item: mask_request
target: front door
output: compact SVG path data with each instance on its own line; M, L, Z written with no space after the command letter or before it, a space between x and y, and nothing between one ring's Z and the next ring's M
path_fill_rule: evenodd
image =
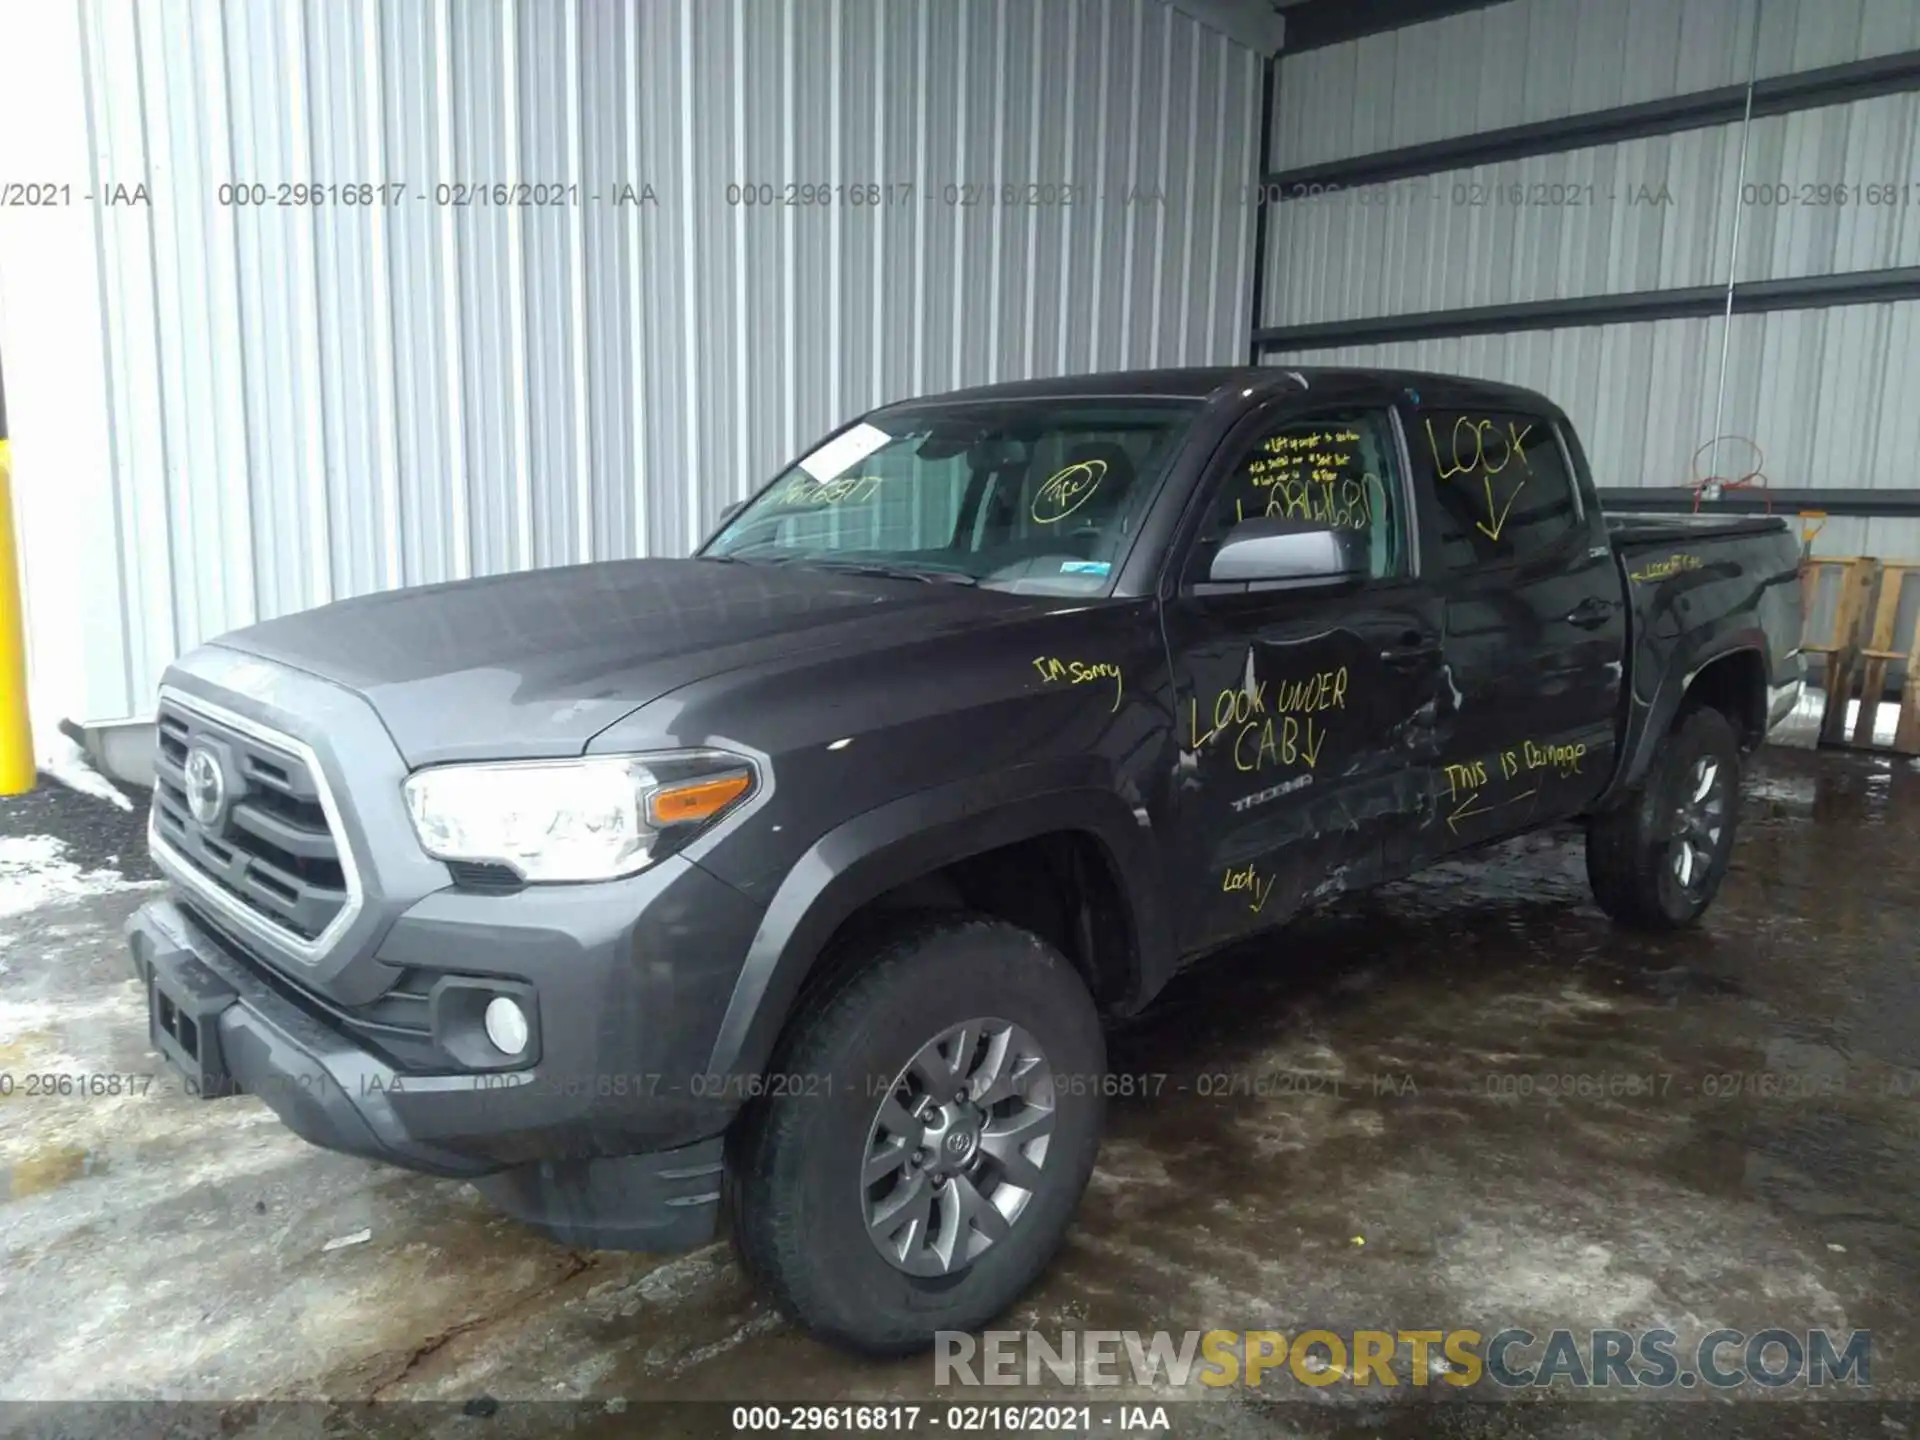
M1379 878L1387 836L1418 826L1434 751L1433 727L1441 661L1440 609L1419 577L1408 490L1395 421L1385 404L1309 408L1290 395L1242 422L1203 483L1200 520L1178 564L1179 585L1164 611L1178 707L1174 861L1184 951L1207 949L1282 920L1305 903ZM1227 592L1206 583L1213 556L1236 522L1270 514L1324 523L1362 535L1370 566L1366 578L1326 588L1245 587Z

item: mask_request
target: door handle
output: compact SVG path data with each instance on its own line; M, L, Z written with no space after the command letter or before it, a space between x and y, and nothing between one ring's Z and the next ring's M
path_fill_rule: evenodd
M1612 601L1599 597L1589 596L1563 617L1566 622L1582 628L1593 629L1605 624L1613 614L1614 606Z
M1379 654L1383 664L1396 669L1413 669L1441 654L1441 645L1436 640L1422 640L1383 649Z

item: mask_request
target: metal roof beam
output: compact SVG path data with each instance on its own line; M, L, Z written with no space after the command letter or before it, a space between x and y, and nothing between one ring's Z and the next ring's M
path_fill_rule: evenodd
M1718 125L1739 123L1745 111L1747 85L1735 84L1690 94L1528 123L1269 173L1266 182L1281 202L1314 192L1307 187L1346 188ZM1753 84L1753 117L1779 115L1920 89L1920 49L1759 80Z
M1286 21L1264 0L1163 0L1167 5L1263 56L1269 56L1280 50L1286 35Z
M1256 352L1293 351L1443 338L1722 315L1728 303L1726 286L1708 286L1505 304L1256 329L1251 340ZM1747 314L1806 308L1825 308L1920 299L1920 266L1748 282L1733 286L1732 313Z

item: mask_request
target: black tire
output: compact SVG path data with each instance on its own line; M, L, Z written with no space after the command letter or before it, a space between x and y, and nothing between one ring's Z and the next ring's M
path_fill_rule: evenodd
M1683 712L1662 744L1643 783L1621 805L1589 821L1586 851L1588 877L1597 902L1612 918L1625 925L1658 932L1678 929L1696 922L1713 901L1728 867L1737 828L1741 755L1738 739L1728 719L1718 710L1697 707ZM1717 765L1723 810L1711 844L1680 857L1677 813L1690 799L1702 765ZM1702 873L1683 884L1677 871L1699 862Z
M1003 1311L1044 1271L1060 1245L1093 1168L1103 1119L1104 1040L1092 998L1066 958L1038 937L1001 921L950 912L907 921L882 932L836 963L835 977L794 1019L773 1071L803 1079L745 1111L729 1140L726 1194L734 1244L747 1271L783 1311L829 1341L866 1355L899 1356L930 1347L938 1330L977 1330ZM1051 1129L1035 1183L1004 1233L988 1242L963 1223L962 1237L988 1247L962 1269L932 1277L909 1274L888 1260L868 1231L874 1190L862 1181L882 1100L908 1064L934 1037L977 1016L1004 1019L1043 1049L1050 1077ZM919 1178L902 1169L897 1180L872 1182L879 1187Z

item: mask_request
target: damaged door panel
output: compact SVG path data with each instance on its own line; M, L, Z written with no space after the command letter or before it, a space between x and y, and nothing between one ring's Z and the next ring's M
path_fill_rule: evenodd
M1431 776L1433 813L1420 848L1428 859L1579 812L1597 795L1611 774L1626 622L1603 516L1583 499L1555 420L1542 414L1465 402L1437 387L1405 409L1417 498L1428 523L1433 578L1445 610L1448 718L1441 728L1439 769Z
M1178 704L1175 862L1191 895L1187 940L1203 946L1279 922L1309 900L1378 881L1388 860L1389 841L1416 824L1433 755L1433 717L1442 659L1438 604L1418 573L1405 477L1391 416L1384 404L1304 408L1296 401L1252 417L1223 449L1203 496L1201 517L1165 615ZM1347 572L1229 580L1220 573L1222 555L1235 539L1272 521L1329 531L1352 564Z

